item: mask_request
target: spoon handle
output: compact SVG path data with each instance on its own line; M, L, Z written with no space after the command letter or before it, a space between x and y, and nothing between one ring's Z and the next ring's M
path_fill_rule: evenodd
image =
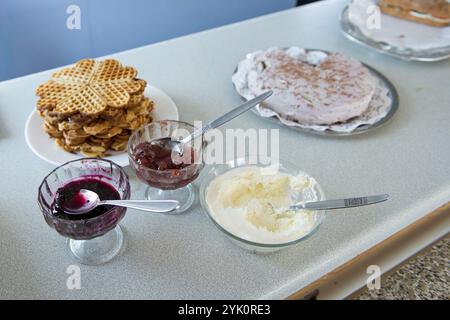
M388 193L380 195L361 197L343 199L331 200L320 201L314 202L309 202L304 204L294 205L289 207L290 210L308 209L315 210L321 210L338 209L356 207L374 204L388 200L390 197Z
M210 122L206 125L201 128L196 130L190 135L181 140L181 143L185 144L198 137L203 135L208 130L216 128L230 121L245 112L249 110L258 104L265 100L273 94L272 90L270 90L244 103L228 112L216 119Z
M161 213L171 212L179 207L179 202L175 200L106 200L99 203L101 205L110 205L124 207L143 211Z

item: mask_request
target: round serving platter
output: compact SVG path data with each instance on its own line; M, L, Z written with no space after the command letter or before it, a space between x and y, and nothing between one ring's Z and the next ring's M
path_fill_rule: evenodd
M382 84L386 87L389 96L391 100L388 113L381 119L373 124L367 124L358 126L357 128L350 132L339 132L328 130L321 131L308 128L304 128L297 126L289 126L282 123L276 116L268 117L262 117L256 109L252 107L251 111L267 121L301 132L324 136L348 136L366 133L374 130L386 124L394 115L397 111L399 106L399 98L397 90L391 82L380 72L370 66L363 63L363 65L369 69L373 76L380 80ZM306 51L320 51L326 53L331 53L325 50L309 49L305 48ZM244 101L248 100L239 93L233 82L233 86L235 90ZM238 65L233 74L236 74L238 70Z
M43 160L53 165L58 166L70 161L85 157L79 153L71 153L64 150L56 145L54 140L47 135L42 128L44 121L37 113L34 107L25 123L25 137L27 144L33 153ZM155 107L150 114L154 121L163 120L178 120L179 116L177 106L169 96L160 89L148 85L144 92L145 96L149 97L155 102ZM128 166L128 156L126 150L121 152L114 151L110 151L108 156L103 157L114 162L121 166Z
M352 23L349 18L349 8L347 5L342 12L340 18L340 23L341 29L346 37L352 41L373 49L381 53L396 57L405 60L411 61L432 62L444 60L450 58L450 46L446 46L441 48L437 48L422 50L415 50L406 48L400 48L392 46L385 42L381 42L375 41L367 37L361 32L359 28Z

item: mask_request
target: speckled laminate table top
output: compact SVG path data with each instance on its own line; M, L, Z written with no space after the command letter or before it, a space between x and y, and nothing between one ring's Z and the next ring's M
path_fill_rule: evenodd
M393 300L450 300L450 236L447 236L435 244L406 263L393 273L385 278L381 285L380 289L370 290L366 289L355 298L362 300L386 299Z
M211 119L240 101L231 84L231 75L237 64L249 52L273 46L287 47L292 45L338 51L359 59L377 69L390 79L398 89L401 101L399 111L385 127L368 134L345 138L326 138L303 134L284 128L280 130L281 156L295 162L319 181L329 198L345 195L391 193L393 199L383 204L329 215L317 233L297 247L268 256L255 255L242 250L221 235L207 219L198 205L185 215L170 217L129 212L121 224L126 231L127 247L121 256L101 267L81 266L82 290L68 290L66 269L74 262L66 252L64 239L46 225L36 203L37 188L42 179L53 167L36 157L26 145L23 133L25 121L36 103L35 88L48 79L51 71L36 74L0 83L0 162L1 166L0 201L0 298L79 298L83 299L206 298L218 299L237 298L284 298L339 266L450 200L450 107L450 60L429 64L403 61L374 52L348 41L339 30L338 16L347 1L329 0L113 55L123 63L137 67L140 76L169 94L178 105L181 120L188 121ZM248 112L226 127L241 128L279 128ZM133 176L132 181L133 198L142 197L143 186Z

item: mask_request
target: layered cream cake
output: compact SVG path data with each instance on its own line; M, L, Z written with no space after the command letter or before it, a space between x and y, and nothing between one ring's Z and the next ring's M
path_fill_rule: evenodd
M450 26L450 1L446 0L380 0L378 3L382 12L399 18L408 20L437 27L446 27Z

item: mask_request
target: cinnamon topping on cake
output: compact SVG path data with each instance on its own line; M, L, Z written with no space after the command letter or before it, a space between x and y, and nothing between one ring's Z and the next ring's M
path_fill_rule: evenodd
M376 82L366 67L356 60L337 53L325 54L321 52L291 52L276 48L272 48L266 51L254 54L251 58L246 80L249 88L254 95L258 95L271 88L274 92L273 96L267 100L264 106L271 109L285 119L308 124L331 124L345 121L360 115L367 109L376 89Z

